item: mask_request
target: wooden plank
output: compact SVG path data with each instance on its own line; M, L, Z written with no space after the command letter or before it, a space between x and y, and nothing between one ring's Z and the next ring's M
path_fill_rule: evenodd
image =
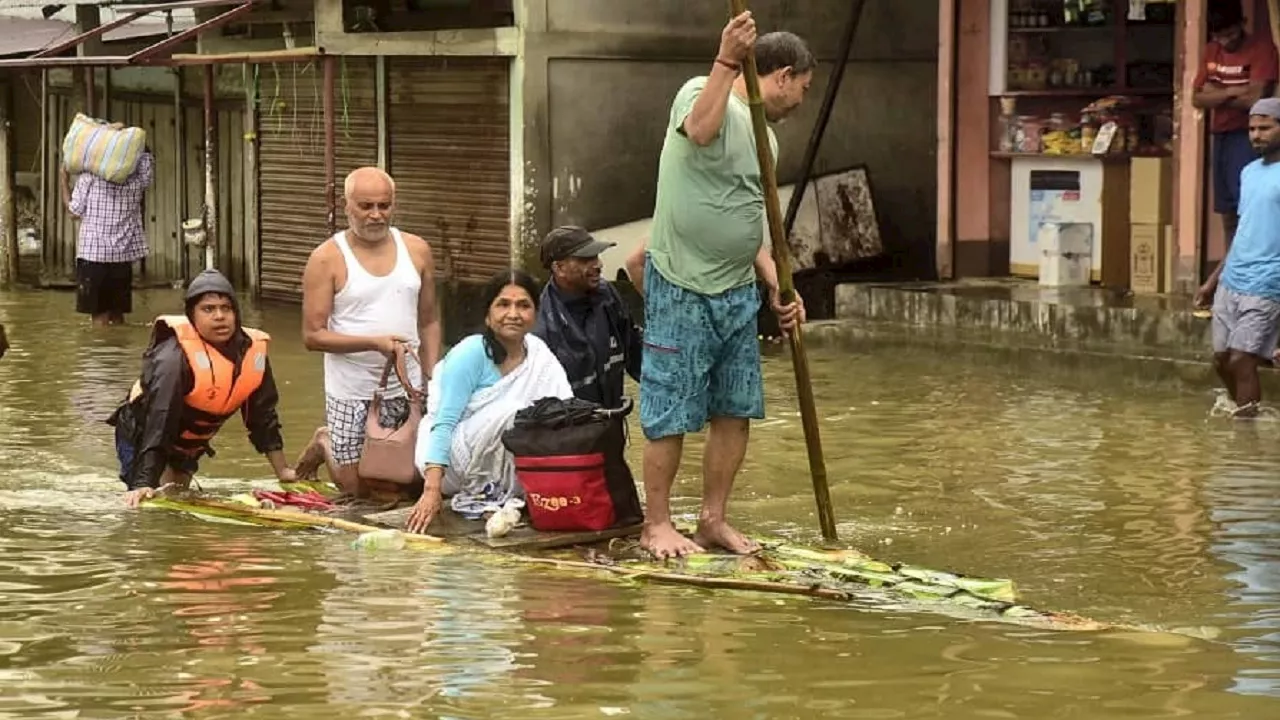
M935 268L940 281L954 278L954 249L955 233L953 205L954 197L954 151L953 138L955 91L954 83L956 44L956 0L940 0L938 49L936 150L937 164L937 203Z
M619 538L639 536L643 525L634 525L593 532L540 532L528 527L517 528L504 537L490 539L483 531L467 536L472 541L493 549L520 551L527 550L543 550L581 545L593 544Z
M455 540L468 540L492 549L511 550L542 550L603 542L617 538L637 536L643 527L639 524L600 531L572 532L539 532L526 525L513 530L506 536L499 538L488 538L484 529L484 521L466 519L449 508L444 506L427 529L428 535ZM395 509L371 514L356 519L361 522L395 528L403 528L412 509L412 503Z
M1173 173L1176 179L1174 202L1174 228L1178 249L1177 276L1174 283L1175 292L1193 294L1208 272L1203 263L1205 256L1201 251L1205 216L1204 188L1206 159L1205 127L1206 113L1194 107L1190 100L1202 58L1206 20L1204 2L1177 3L1176 10L1178 33L1175 60L1176 84L1174 90L1173 105L1175 109L1174 130Z

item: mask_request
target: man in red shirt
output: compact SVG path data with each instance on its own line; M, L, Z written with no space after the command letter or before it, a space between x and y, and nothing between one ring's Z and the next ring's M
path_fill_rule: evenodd
M1265 35L1245 33L1243 14L1239 0L1226 0L1210 10L1208 20L1210 39L1203 54L1202 64L1194 84L1193 106L1210 112L1210 128L1212 135L1212 180L1214 184L1214 211L1222 216L1225 238L1229 249L1239 219L1240 173L1246 165L1258 156L1249 142L1248 127L1249 110L1260 98L1272 96L1278 74L1276 49ZM1196 307L1206 307L1216 291L1218 274L1216 270L1194 296Z

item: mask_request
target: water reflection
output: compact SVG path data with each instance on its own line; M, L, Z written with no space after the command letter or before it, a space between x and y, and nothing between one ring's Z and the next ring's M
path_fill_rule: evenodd
M1234 644L1239 652L1264 662L1267 666L1243 669L1235 675L1233 690L1240 692L1280 695L1280 560L1280 495L1275 492L1276 475L1274 462L1280 459L1272 436L1265 442L1252 442L1259 440L1257 427L1247 427L1242 434L1249 436L1253 458L1224 461L1220 470L1210 477L1205 493L1212 508L1210 516L1217 530L1212 552L1231 566L1224 576L1231 583L1225 593L1235 601L1224 614L1224 624L1234 628Z
M131 328L88 329L71 314L69 294L0 294L0 316L15 343L0 371L0 717L151 717L155 716L311 718L317 715L474 718L721 717L1272 717L1280 702L1280 506L1273 481L1280 467L1280 424L1205 421L1211 394L1153 382L1140 371L1099 362L1062 365L993 352L912 350L872 340L840 351L812 349L811 358L837 515L844 539L888 558L1016 580L1028 602L1129 626L1211 626L1223 633L1216 643L1136 630L1083 634L1056 633L908 610L869 598L856 605L622 583L535 566L497 564L473 554L362 553L351 549L349 536L215 525L161 512L130 513L122 509L106 417L131 383L149 332L145 318L180 307L177 293L146 293ZM732 509L747 526L809 542L818 538L789 361L775 350L767 360L769 420L758 424ZM272 334L287 447L298 449L323 416L320 358L299 345L297 310L270 308L249 318ZM232 421L204 468L203 485L231 491L265 481L265 467ZM689 518L700 494L700 445L690 442L673 507Z

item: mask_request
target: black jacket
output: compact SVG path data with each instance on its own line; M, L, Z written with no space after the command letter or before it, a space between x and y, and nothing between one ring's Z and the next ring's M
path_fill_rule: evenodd
M127 401L106 421L123 429L124 438L133 446L133 460L130 467L122 468L122 477L129 489L157 487L166 465L180 466L188 459L173 451L175 444L183 431L190 428L197 414L204 415L186 405L185 397L195 386L194 374L175 336L171 336L157 343L144 353L140 382L143 392L132 401ZM284 449L277 409L279 397L268 357L262 382L240 409L251 442L259 454ZM251 344L250 338L240 330L224 348L213 348L228 358L235 367L238 379L241 363ZM212 449L206 447L205 453L213 455Z
M575 396L611 408L617 408L623 400L624 375L640 380L643 331L635 325L626 306L610 282L601 278L598 291L581 296L570 296L560 291L552 281L542 291L537 323L533 333L545 341L564 367Z

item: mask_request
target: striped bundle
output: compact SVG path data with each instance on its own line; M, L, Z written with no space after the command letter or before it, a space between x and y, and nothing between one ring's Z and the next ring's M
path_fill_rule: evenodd
M66 170L73 174L87 172L113 183L124 183L133 172L144 149L146 139L145 130L135 127L115 128L104 122L93 119L81 113L77 113L62 144L63 163Z

